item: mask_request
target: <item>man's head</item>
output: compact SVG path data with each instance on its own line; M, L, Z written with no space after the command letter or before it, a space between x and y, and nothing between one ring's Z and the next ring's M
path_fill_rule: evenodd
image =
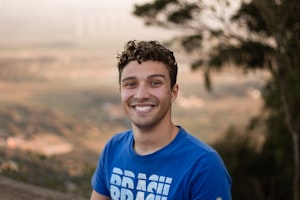
M171 51L160 44L159 42L155 41L129 41L125 46L123 51L117 56L118 61L119 79L119 83L120 83L123 70L129 62L134 61L136 61L141 64L142 62L149 61L155 61L162 62L167 68L171 82L171 83L170 87L173 88L176 83L177 79L177 73L178 69L176 61L172 51Z
M122 104L125 112L131 121L133 126L140 129L151 129L169 124L171 124L171 107L178 94L178 84L176 83L177 69L177 65L172 52L161 45L157 42L153 41L147 42L143 41L139 42L131 41L126 44L123 52L118 57L119 78L121 99Z

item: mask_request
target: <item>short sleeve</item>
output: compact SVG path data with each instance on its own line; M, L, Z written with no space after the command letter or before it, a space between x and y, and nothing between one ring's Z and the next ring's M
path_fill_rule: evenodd
M192 179L190 183L190 195L191 199L196 200L231 200L231 187L232 181L230 176L221 158L217 152L211 152L206 154L204 159L199 160L196 167L194 165L194 174L192 175Z
M106 159L107 146L106 146L100 155L97 166L91 180L92 187L94 190L100 194L107 196L110 196L110 193L107 184L106 185L107 176L105 171Z

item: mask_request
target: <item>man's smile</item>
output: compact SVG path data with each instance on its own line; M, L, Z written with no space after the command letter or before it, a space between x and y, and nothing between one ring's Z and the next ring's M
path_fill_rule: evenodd
M153 107L154 106L146 105L136 105L138 106L134 106L134 109L139 112L143 112L146 113L151 111Z

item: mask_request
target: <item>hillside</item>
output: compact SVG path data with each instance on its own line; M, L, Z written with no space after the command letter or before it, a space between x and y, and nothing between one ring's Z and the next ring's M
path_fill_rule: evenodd
M0 176L0 196L1 200L54 200L85 200L85 198L73 195L67 194L66 194L48 189L16 181L2 176Z
M88 198L91 190L90 179L95 167L98 155L107 141L113 134L130 127L128 121L124 115L120 103L116 69L111 63L96 56L78 52L48 51L13 52L9 51L2 51L0 55L0 175L24 182L36 185L65 193L82 196ZM186 66L182 65L178 79L180 87L179 96L174 105L174 122L183 126L195 136L208 143L212 143L223 136L228 127L233 126L245 128L249 119L259 113L261 107L260 88L262 84L260 74L254 74L243 78L239 72L226 72L222 74L213 76L214 86L213 92L209 93L204 89L202 76L201 72L191 72ZM4 186L2 192L12 190ZM11 180L12 186L20 184ZM39 196L40 194L33 193L32 195Z

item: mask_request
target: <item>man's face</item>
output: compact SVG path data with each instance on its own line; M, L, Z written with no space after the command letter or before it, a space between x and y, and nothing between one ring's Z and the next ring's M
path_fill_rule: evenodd
M123 106L125 112L131 121L133 125L139 128L152 128L161 123L171 121L171 104L176 99L178 91L178 87L176 84L171 90L170 84L170 80L167 68L163 63L154 61L148 61L140 63L133 61L126 65L121 75L121 81L120 86L122 106Z

